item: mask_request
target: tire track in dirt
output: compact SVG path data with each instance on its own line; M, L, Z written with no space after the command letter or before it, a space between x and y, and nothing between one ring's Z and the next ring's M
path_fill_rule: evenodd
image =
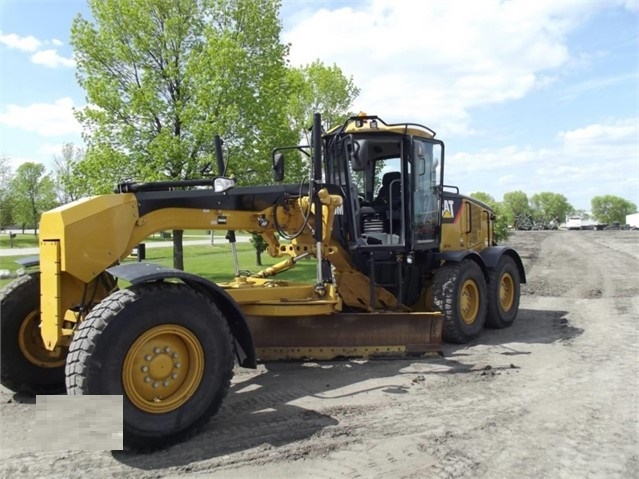
M557 298L539 297L533 309L553 309L564 308L569 312L566 318L569 323L584 332L560 350L554 349L553 360L558 366L543 378L532 379L533 391L544 391L543 396L538 393L535 405L526 419L532 428L530 437L548 437L544 475L555 477L624 477L629 470L637 474L637 456L633 449L637 446L637 388L634 389L634 401L627 401L628 380L636 382L639 373L637 365L637 281L629 281L628 274L639 270L636 257L625 253L622 248L614 249L593 240L591 232L575 232L569 235L551 235L543 242L539 260L530 278L533 284L546 281L555 285L561 294ZM614 448L605 445L618 442L621 437L633 439ZM556 385L555 389L544 387L549 380ZM534 446L541 454L544 447Z

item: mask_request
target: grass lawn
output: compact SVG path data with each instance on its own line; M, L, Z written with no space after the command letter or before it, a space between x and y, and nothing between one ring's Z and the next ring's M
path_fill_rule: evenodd
M11 239L8 233L0 233L0 249L15 248L19 248L34 247L38 246L38 237L33 234L17 234L15 238Z
M184 260L185 270L203 277L215 282L224 282L234 279L234 267L229 245L221 241L217 245L192 245L184 246ZM284 259L272 258L265 253L262 254L262 267L256 266L256 255L253 246L248 243L236 243L240 271L250 270L253 274ZM292 281L313 282L315 278L315 260L301 260L296 267L277 276L277 279ZM172 248L167 247L159 248L146 248L146 261L167 266L172 266ZM0 257L0 269L7 269L13 272L20 267L14 260L22 257ZM12 280L0 280L0 287L10 282ZM127 259L127 261L135 261L135 259Z
M11 239L8 233L0 233L0 249L11 248L38 247L38 236L31 234L22 234L18 233L15 238ZM210 238L210 232L203 230L184 230L184 240L195 239L205 239ZM145 242L162 241L171 241L171 236L169 231L163 233L156 233L145 240ZM226 231L214 231L214 242L225 242ZM246 234L242 232L238 232L237 235Z

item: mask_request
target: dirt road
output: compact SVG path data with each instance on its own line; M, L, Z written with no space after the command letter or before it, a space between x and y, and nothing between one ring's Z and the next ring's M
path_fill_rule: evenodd
M188 442L158 453L145 455L117 452L35 451L29 443L34 432L34 402L2 390L0 401L3 422L1 468L4 477L178 478L267 477L369 478L384 477L426 478L639 478L639 276L639 233L618 231L518 232L510 241L522 255L528 271L528 284L523 287L519 320L510 330L487 330L479 340L463 347L446 345L444 358L371 362L361 361L269 365L254 371L237 369L232 390L222 409L203 433Z

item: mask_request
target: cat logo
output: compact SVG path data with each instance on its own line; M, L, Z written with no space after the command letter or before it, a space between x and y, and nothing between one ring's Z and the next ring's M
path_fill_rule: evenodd
M443 218L454 218L455 214L454 211L454 205L453 200L444 200L443 202L442 215Z

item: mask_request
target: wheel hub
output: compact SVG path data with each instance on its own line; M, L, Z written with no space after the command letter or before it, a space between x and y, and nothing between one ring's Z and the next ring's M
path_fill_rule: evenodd
M144 411L154 413L164 413L175 409L184 403L195 393L203 375L204 355L200 343L191 331L179 325L159 325L145 332L132 344L125 358L122 375L125 392L134 405Z
M465 281L462 287L460 297L460 309L462 320L469 325L473 324L477 318L479 310L479 293L478 288L475 282L469 279Z
M499 289L499 297L500 305L503 311L508 311L512 308L515 298L515 294L514 281L512 277L509 273L503 273L505 274L501 277Z
M40 316L39 311L34 311L27 315L20 326L18 334L18 345L22 353L27 360L34 365L44 368L55 368L65 365L67 349L59 347L52 351L46 349L43 342L40 331Z

